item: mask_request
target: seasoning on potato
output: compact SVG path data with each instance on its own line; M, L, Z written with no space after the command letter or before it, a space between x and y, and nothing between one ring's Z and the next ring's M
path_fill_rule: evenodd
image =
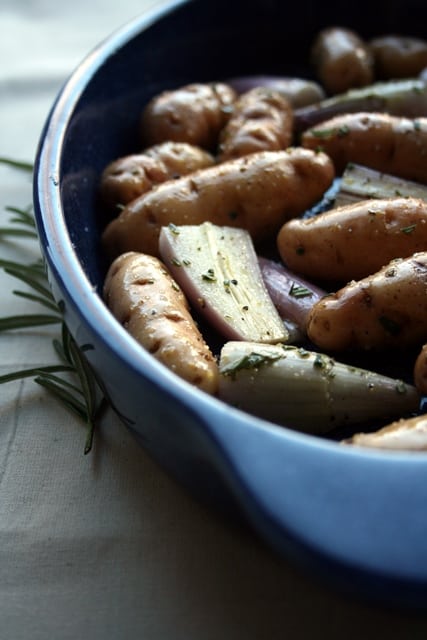
M367 45L354 31L341 27L328 27L319 33L313 43L311 51L311 60L316 69L319 79L329 93L334 94L341 93L355 87L361 87L371 84L374 78L373 58Z
M132 252L121 255L113 262L106 276L103 293L106 303L113 314L131 335L156 358L179 376L201 389L211 394L216 394L218 381L218 367L215 359L191 316L186 298L161 261L154 257Z
M142 153L129 155L118 159L109 164L102 173L100 184L100 191L103 202L111 209L125 205L157 185L169 179L173 179L190 173L198 169L213 165L215 161L213 156L207 151L193 145L186 143L168 141L145 149Z
M293 110L288 100L275 91L261 87L253 89L241 95L235 103L232 115L220 133L218 158L220 162L243 156L254 152L270 150L272 151L285 149L291 144L293 136Z
M353 281L335 293L328 296L316 303L310 312L307 329L308 336L316 346L323 350L332 352L350 349L372 349L403 348L427 342L427 252L420 252L408 258L394 260L373 275L358 281Z
M353 162L394 175L427 184L427 118L422 117L413 119L380 113L361 112L336 116L302 133L300 142L304 148L316 149L320 148L332 158L337 173L342 173L348 163Z
M302 213L319 200L332 183L334 176L333 164L327 155L302 148L291 148L284 151L259 152L195 172L185 177L164 183L133 201L106 227L102 239L106 253L112 258L126 251L139 251L158 256L158 240L161 227L169 225L199 224L206 221L222 226L240 227L248 231L255 242L273 237L285 221Z
M149 146L167 141L174 141L185 142L211 150L216 147L219 133L229 118L237 94L230 86L224 83L193 83L171 91L165 91L151 99L144 109L141 116L140 130L143 146Z
M284 224L277 237L277 246L282 259L290 269L307 277L313 279L347 282L352 279L360 279L374 273L393 259L410 257L413 253L427 250L427 202L416 198L395 197L383 199L365 200L333 209L306 219L293 219Z
M384 79L405 78L416 77L427 65L427 41L422 39L404 35L397 35L391 34L377 37L370 40L368 44L374 59L375 71L377 76Z

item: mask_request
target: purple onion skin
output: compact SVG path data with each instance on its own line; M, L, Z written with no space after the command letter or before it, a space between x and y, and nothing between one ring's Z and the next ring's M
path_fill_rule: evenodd
M315 303L326 295L325 291L290 271L281 263L262 257L258 257L259 264L265 285L273 302L277 309L280 316L293 322L298 326L301 331L305 332L308 316L312 307Z

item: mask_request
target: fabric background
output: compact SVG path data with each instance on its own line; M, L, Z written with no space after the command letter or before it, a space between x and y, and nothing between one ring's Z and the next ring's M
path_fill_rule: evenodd
M152 462L113 415L108 415L100 427L91 456L83 456L85 432L80 423L32 381L0 385L0 640L88 639L207 640L256 640L329 638L426 638L427 625L424 616L376 607L337 594L273 553L249 531L227 522L196 502ZM124 0L120 3L100 1L0 0L0 155L32 161L42 126L51 104L65 79L82 59L100 40L156 1ZM56 336L56 328L0 335L0 372L53 362L51 339ZM7 205L26 206L31 203L31 182L28 175L0 166L0 211ZM31 312L34 306L10 293L17 283L0 272L0 315ZM28 261L37 256L37 249L29 242L22 253L22 243L0 241L1 257Z

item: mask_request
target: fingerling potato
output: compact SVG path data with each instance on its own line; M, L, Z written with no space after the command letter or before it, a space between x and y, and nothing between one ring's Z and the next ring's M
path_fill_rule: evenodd
M257 87L273 90L279 93L288 100L292 107L295 109L319 102L325 98L325 92L322 86L317 82L303 78L295 77L269 76L255 75L257 76L244 76L228 79L227 83L235 89L239 95Z
M158 256L158 240L161 227L171 225L194 225L209 221L219 226L241 227L249 232L255 242L274 236L286 220L303 212L319 200L334 178L332 161L324 154L301 148L293 148L285 151L259 152L204 169L176 180L166 182L131 202L106 228L103 234L103 245L110 258L129 250L139 251Z
M374 113L362 112L340 115L323 122L303 132L301 136L301 144L306 148L316 149L320 148L332 158L337 172L341 174L349 162L357 163L407 179L427 183L427 118L422 117L414 119L389 115L384 113Z
M232 110L232 106L237 96L236 92L228 85L224 83L213 83L209 84L193 83L171 91L165 91L151 99L142 112L140 127L142 142L145 147L167 141L187 142L210 150L216 147L219 133L227 121Z
M373 59L367 44L352 30L341 27L330 27L321 31L317 36L312 46L311 53L311 59L320 81L330 94L342 93L351 88L367 86L372 83L374 78Z
M405 259L398 259L391 262L376 273L364 279L351 282L337 292L326 297L315 304L310 312L307 329L308 337L322 350L339 351L347 349L382 349L390 347L403 348L412 345L421 344L427 341L427 252L421 252Z
M414 367L414 383L419 393L423 395L427 395L427 344L424 344L421 349L416 359Z
M219 149L218 160L221 162L246 155L253 152L285 149L291 144L293 135L293 111L289 101L276 91L259 87L242 94L235 103L232 115L221 132L219 140Z
M374 59L375 70L378 78L388 79L416 77L427 65L427 42L422 39L409 36L390 34L374 38L368 43Z
M100 191L103 202L112 210L119 205L125 205L149 190L154 186L167 180L186 175L198 169L214 165L214 158L210 153L198 147L185 143L168 141L145 149L142 153L129 155L118 159L110 163L102 173L100 184Z
M290 269L312 279L348 282L352 279L360 279L374 273L394 258L410 257L413 253L427 250L427 203L419 198L398 198L376 199L365 200L336 208L306 219L293 219L284 224L277 237L277 245L281 258Z
M198 329L190 313L187 301L181 290L160 260L151 256L131 252L119 256L112 264L106 276L103 293L107 305L115 317L136 340L156 358L179 376L201 389L211 394L216 394L218 381L218 369L216 361Z
M410 452L423 451L427 451L427 415L418 415L407 418L402 418L391 423L375 432L361 433L357 433L347 440L343 441L343 444L347 444L376 449L394 451L405 451Z

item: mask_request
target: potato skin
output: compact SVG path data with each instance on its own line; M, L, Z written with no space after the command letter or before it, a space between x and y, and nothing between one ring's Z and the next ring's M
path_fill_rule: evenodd
M421 349L421 350L416 359L414 366L414 370L413 374L414 380L414 384L418 391L422 395L427 395L427 344L424 344Z
M419 198L370 199L330 210L308 219L293 219L283 225L277 237L277 245L281 258L291 270L312 279L341 282L347 282L352 279L360 279L374 273L395 258L406 258L414 253L427 250L427 203Z
M313 306L308 322L307 331L309 337L317 347L324 350L337 351L352 349L383 349L392 347L401 348L412 345L421 344L427 340L427 252L420 252L406 259L392 261L376 273L362 280L351 282L337 292L322 299Z
M218 369L216 361L205 342L190 314L186 298L161 261L153 257L133 252L129 252L118 257L111 265L105 280L103 294L107 305L117 319L136 340L156 358L179 376L201 389L211 394L216 394L218 381Z
M374 79L373 58L367 45L354 31L340 27L330 27L321 31L317 36L312 46L311 53L311 60L316 69L320 81L330 94L342 93L352 88L367 86L372 83Z
M227 121L232 110L232 106L237 96L236 92L228 85L224 83L213 83L209 84L193 83L171 91L165 91L151 99L142 112L140 127L141 138L144 146L149 146L167 141L174 141L185 142L211 150L216 147L220 131Z
M170 179L186 175L198 169L213 165L215 161L213 156L209 152L188 143L172 142L168 141L145 149L142 153L129 155L118 159L110 163L103 171L100 182L100 193L103 201L108 208L113 209L120 205L125 205L149 190L154 186Z
M427 65L427 41L418 38L391 34L372 39L368 44L373 56L376 74L379 79L392 79L416 77Z
M284 222L290 218L300 214L316 202L330 185L334 177L333 165L327 155L300 148L291 148L285 151L256 153L195 172L189 176L164 183L129 204L106 228L103 235L103 242L106 253L112 257L129 250L139 251L158 256L158 239L161 227L169 225L198 224L209 221L221 226L235 226L248 230L255 242L268 238L277 233Z
M362 433L355 434L349 439L343 442L348 444L385 450L404 451L427 451L427 417L425 414L406 418L402 418L393 422L374 432Z
M269 150L271 151L285 149L291 144L293 135L293 110L288 100L276 91L259 87L242 94L235 102L233 112L220 134L218 159L220 162L243 156L255 152Z
M371 113L363 112L336 116L302 133L301 144L306 148L316 149L320 148L332 158L337 172L341 173L349 162L361 164L393 175L427 184L427 118L412 119L380 113Z

